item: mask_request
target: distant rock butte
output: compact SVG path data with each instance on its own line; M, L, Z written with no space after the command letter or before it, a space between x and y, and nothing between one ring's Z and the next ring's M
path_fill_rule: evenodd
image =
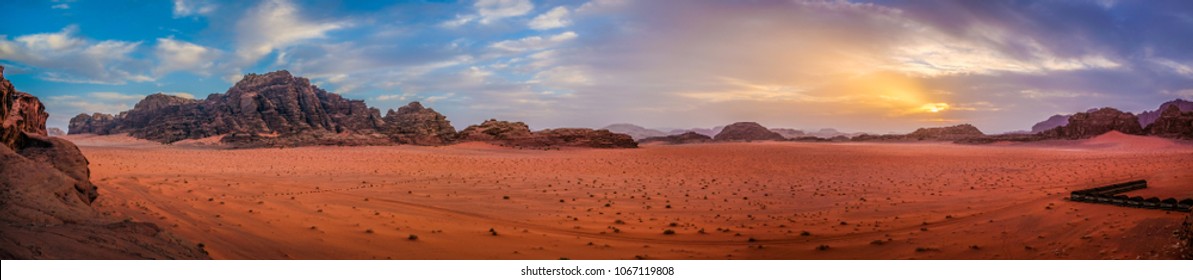
M207 259L207 255L200 247L188 245L150 223L109 220L91 206L98 196L97 188L89 181L90 173L87 160L74 144L61 138L47 136L45 124L48 115L38 98L16 90L3 74L4 67L0 66L0 143L0 170L4 171L0 179L0 259Z
M625 134L630 136L637 141L645 138L654 137L665 136L668 134L659 130L649 129L636 125L625 123L619 123L610 125L602 128L611 132Z
M394 144L439 145L451 144L462 138L445 116L417 102L390 111L382 118L378 109L368 107L362 100L350 100L312 85L308 79L292 76L288 71L283 70L264 74L248 74L223 94L212 94L202 101L162 94L149 95L130 110L113 116L99 113L78 115L70 120L69 133L115 134L126 133L133 137L167 143L188 139L197 139L223 135L220 142L237 147L268 147L322 145L390 145ZM592 130L567 130L542 135L547 143L596 147L637 145L631 140L627 143L618 141L619 137ZM473 134L470 140L477 141L483 135Z
M67 135L64 131L59 128L55 127L50 127L48 128L47 129L47 135L50 136L57 137Z
M786 140L783 136L778 133L773 132L758 123L752 122L739 122L727 126L713 138L716 141L750 141L773 140Z
M925 128L921 128L905 136L909 139L916 140L942 140L953 141L962 139L983 137L985 134L975 127L969 124L962 124L948 127Z
M449 144L457 139L457 131L445 117L432 109L423 107L420 102L412 102L407 105L400 107L397 111L389 110L383 119L385 121L381 129L382 133L390 136L394 142L405 144L428 145L442 145Z
M1051 117L1032 126L1031 133L1038 133L1062 126L1067 125L1069 120L1070 115L1062 115L1058 114Z
M638 142L643 144L648 143L680 144L691 144L711 142L714 141L709 136L690 131L681 134L656 137L650 137L639 140Z
M531 132L526 123L518 122L499 121L494 119L490 119L478 125L469 126L460 132L459 137L460 141L476 141L492 143L504 146L527 148L576 147L605 148L636 148L637 144L629 135L614 133L604 129L596 130L584 128L570 128L548 129L535 132Z

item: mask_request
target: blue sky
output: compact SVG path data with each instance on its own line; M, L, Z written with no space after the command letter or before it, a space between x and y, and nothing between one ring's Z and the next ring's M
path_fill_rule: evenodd
M597 127L620 122L667 128L710 127L738 121L757 121L767 126L812 129L831 127L847 131L906 132L919 127L972 123L987 132L1023 130L1053 114L1110 106L1139 113L1176 98L1193 99L1193 1L663 1L595 0L567 1L492 0L466 1L108 1L5 1L0 4L0 62L17 88L41 97L51 114L50 126L64 127L68 118L83 112L114 113L128 109L143 96L158 92L200 98L227 90L241 75L285 69L311 79L321 87L385 110L416 100L439 110L459 128L491 118L525 121L535 129L554 127Z

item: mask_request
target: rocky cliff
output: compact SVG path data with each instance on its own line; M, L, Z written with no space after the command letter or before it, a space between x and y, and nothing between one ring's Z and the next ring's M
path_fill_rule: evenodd
M1164 103L1159 106L1157 110L1153 111L1144 111L1137 116L1141 127L1146 127L1159 118L1163 111L1164 111L1169 107L1176 107L1181 112L1188 112L1193 111L1193 101L1189 101L1182 99L1176 99Z
M35 96L16 91L3 75L3 67L0 67L0 143L0 170L4 171L0 179L0 259L204 259L209 257L201 248L176 238L151 223L107 220L91 205L98 196L97 188L89 181L88 161L72 142L46 135L45 122L48 116L41 102Z
M1183 111L1177 106L1166 106L1159 116L1148 125L1144 131L1148 134L1168 138L1193 139L1193 111Z
M749 141L772 140L784 140L785 138L778 133L773 132L758 123L752 122L739 122L727 126L713 138L716 141Z
M1110 131L1118 131L1127 134L1133 134L1138 135L1143 134L1143 130L1138 121L1137 117L1130 113L1123 112L1116 109L1107 107L1089 112L1075 114L1070 117L1067 125L1062 126L1040 133L1041 137L1049 139L1081 139L1088 138L1103 134Z
M134 137L168 143L186 139L195 139L235 133L258 135L283 135L295 140L292 144L305 145L301 140L329 134L352 134L367 135L374 134L384 123L377 109L367 107L363 101L346 99L336 94L327 92L311 84L308 79L294 76L284 70L261 75L249 74L223 94L211 94L204 100L195 100L161 94L150 95L138 103L133 109L114 116L96 113L91 115L81 114L70 120L69 134L89 133L100 134L127 133Z

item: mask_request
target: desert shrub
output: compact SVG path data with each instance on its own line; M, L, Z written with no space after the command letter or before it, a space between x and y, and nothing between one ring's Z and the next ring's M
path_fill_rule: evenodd
M671 229L667 229L663 231L663 234L668 235L674 235L675 233L675 231Z

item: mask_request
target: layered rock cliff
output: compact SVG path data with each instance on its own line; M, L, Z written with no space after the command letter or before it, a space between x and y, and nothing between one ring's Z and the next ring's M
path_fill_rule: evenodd
M460 132L459 136L461 141L475 141L492 143L505 146L538 148L557 147L623 148L637 148L637 143L629 135L614 133L604 129L596 130L584 128L569 128L549 129L533 132L529 128L525 123L519 122L498 121L493 118L478 125L469 126Z
M384 123L381 130L385 134L390 136L393 141L404 144L429 145L442 145L449 144L455 141L457 137L457 133L455 129L445 117L432 109L423 107L420 102L412 102L405 106L401 107L396 111L390 109L383 119Z
M983 137L985 134L975 127L969 124L963 124L947 127L925 128L920 128L905 137L911 140L933 140L954 141L964 139Z

